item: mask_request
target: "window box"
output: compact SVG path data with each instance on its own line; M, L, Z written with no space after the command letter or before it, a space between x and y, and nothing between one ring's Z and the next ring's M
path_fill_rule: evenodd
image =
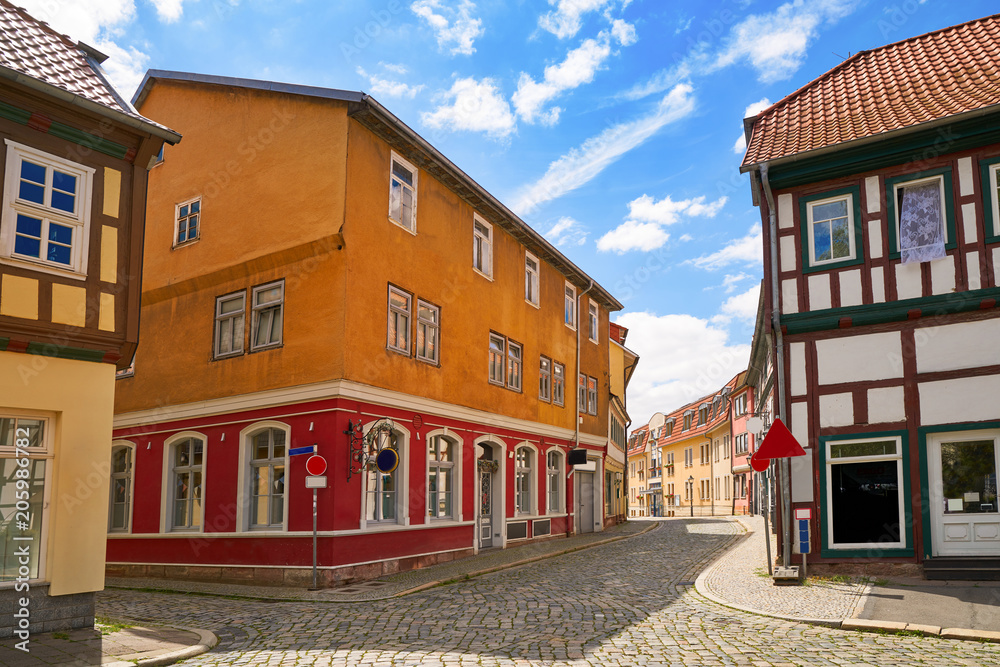
M799 198L803 273L808 273L863 263L863 227L860 209L860 187L854 186Z

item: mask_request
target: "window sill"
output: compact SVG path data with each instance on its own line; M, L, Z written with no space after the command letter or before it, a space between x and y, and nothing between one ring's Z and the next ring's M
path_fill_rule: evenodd
M17 257L5 256L0 259L0 264L4 264L50 274L75 280L84 281L87 279L86 269L80 272L69 269L64 269L38 261L34 261Z
M390 217L388 217L389 222L416 237L415 224L413 229Z
M238 352L229 353L224 355L219 355L213 356L212 361L224 360L244 356L245 353L242 349Z
M491 282L493 282L493 278L492 274L485 273L474 266L472 267L473 271L477 274Z
M248 353L252 354L260 352L265 352L271 350L280 349L284 347L283 342L278 342L280 343L276 343L258 347L252 347Z
M531 301L526 299L525 302L536 309L536 310L540 310L540 304Z
M200 241L200 235L196 237L185 241L180 243L175 243L170 250L174 250L193 245Z

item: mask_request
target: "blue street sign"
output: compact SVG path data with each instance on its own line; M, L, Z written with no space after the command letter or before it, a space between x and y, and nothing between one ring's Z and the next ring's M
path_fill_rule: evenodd
M316 451L316 444L295 448L291 448L288 452L290 456L305 454L314 454Z
M811 553L810 548L811 541L810 538L810 523L809 519L797 519L798 529L798 553L803 554L807 554Z

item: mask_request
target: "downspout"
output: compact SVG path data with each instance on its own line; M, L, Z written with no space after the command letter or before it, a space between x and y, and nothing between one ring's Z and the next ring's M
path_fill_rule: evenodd
M768 178L768 162L760 164L760 173L763 190L768 204L771 288L771 316L776 345L776 365L778 389L778 398L776 407L777 417L787 424L784 406L786 401L783 344L779 309L777 303L779 296L779 286L777 256L776 212L773 195ZM791 509L789 460L786 458L779 461L779 471L782 500L782 510L783 546L782 555L784 567L790 567L791 553Z
M575 384L575 392L576 397L575 402L576 407L575 416L575 439L574 448L579 450L580 444L580 402L579 381L580 377L581 337L580 339L581 327L580 308L583 297L593 288L594 282L591 278L590 283L587 289L577 296L576 310L575 314L576 322L576 362L577 380ZM575 518L580 519L579 515Z

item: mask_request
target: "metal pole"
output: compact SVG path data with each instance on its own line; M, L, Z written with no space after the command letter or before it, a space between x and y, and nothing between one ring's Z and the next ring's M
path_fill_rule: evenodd
M762 513L764 520L764 535L766 548L768 572L769 576L773 576L772 560L770 540L770 532L768 519L769 507L764 506ZM761 483L763 488L762 493L763 498L768 499L768 485L766 471L761 477Z
M312 554L313 558L312 575L312 589L315 590L318 588L317 583L317 489L313 487L313 531Z

